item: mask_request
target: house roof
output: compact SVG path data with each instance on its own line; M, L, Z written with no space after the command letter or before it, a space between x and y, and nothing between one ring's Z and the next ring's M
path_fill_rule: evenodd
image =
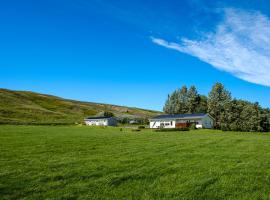
M202 118L206 115L210 116L212 118L211 116L205 113L201 113L197 114L179 114L163 115L159 115L155 117L151 118L152 119L187 119Z
M100 116L98 117L89 117L84 120L98 119L108 119L113 117Z

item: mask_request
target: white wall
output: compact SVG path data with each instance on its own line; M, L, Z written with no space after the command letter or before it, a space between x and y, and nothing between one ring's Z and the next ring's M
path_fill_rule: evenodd
M85 124L91 126L116 126L117 124L117 119L112 117L113 118L99 119L89 119L85 120Z
M179 120L171 119L165 120L167 119L159 120L150 120L150 128L161 128L161 124L164 124L164 127L162 128L175 128L175 124L178 123L186 123L188 121L192 123L192 122L196 122L196 128L213 128L213 126L214 122L212 118L207 115L205 117L196 119L185 119ZM171 123L172 121L172 125Z
M93 126L107 126L108 124L108 120L106 119L92 119L94 120L88 119L89 120L85 121L86 125Z
M196 128L203 128L203 123L202 119L197 119L199 120L194 120L198 123L194 126L196 126Z
M162 128L160 127L167 128L175 128L175 120L162 120L158 121L152 120L154 121L150 121L150 128Z

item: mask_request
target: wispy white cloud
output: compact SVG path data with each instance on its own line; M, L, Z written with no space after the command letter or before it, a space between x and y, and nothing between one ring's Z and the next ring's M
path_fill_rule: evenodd
M216 29L211 33L202 34L200 40L192 40L183 38L180 43L175 43L169 42L163 39L151 37L151 40L156 44L163 46L167 48L176 50L183 53L189 54L219 69L230 73L239 78L250 82L267 86L270 86L270 21L268 17L259 12L251 11L245 11L231 8L229 9L225 9L223 21L217 25Z

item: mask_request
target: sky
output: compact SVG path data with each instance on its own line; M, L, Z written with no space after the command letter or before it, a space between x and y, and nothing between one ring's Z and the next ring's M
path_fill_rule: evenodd
M0 2L0 88L32 91L49 94L71 99L161 110L169 93L184 85L190 86L195 85L201 94L207 95L214 83L221 81L234 97L254 102L258 101L263 107L270 107L270 4L268 0L228 0L224 1L212 0L116 0L10 0Z

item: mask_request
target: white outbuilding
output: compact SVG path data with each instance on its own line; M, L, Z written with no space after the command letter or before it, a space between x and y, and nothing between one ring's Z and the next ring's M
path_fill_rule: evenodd
M150 128L156 129L159 128L179 128L188 127L192 124L195 124L196 128L213 128L214 124L214 118L208 114L202 113L200 114L185 114L165 115L161 115L154 117L149 120L150 122Z
M86 125L91 126L116 126L117 124L117 119L114 117L89 117L84 120Z

